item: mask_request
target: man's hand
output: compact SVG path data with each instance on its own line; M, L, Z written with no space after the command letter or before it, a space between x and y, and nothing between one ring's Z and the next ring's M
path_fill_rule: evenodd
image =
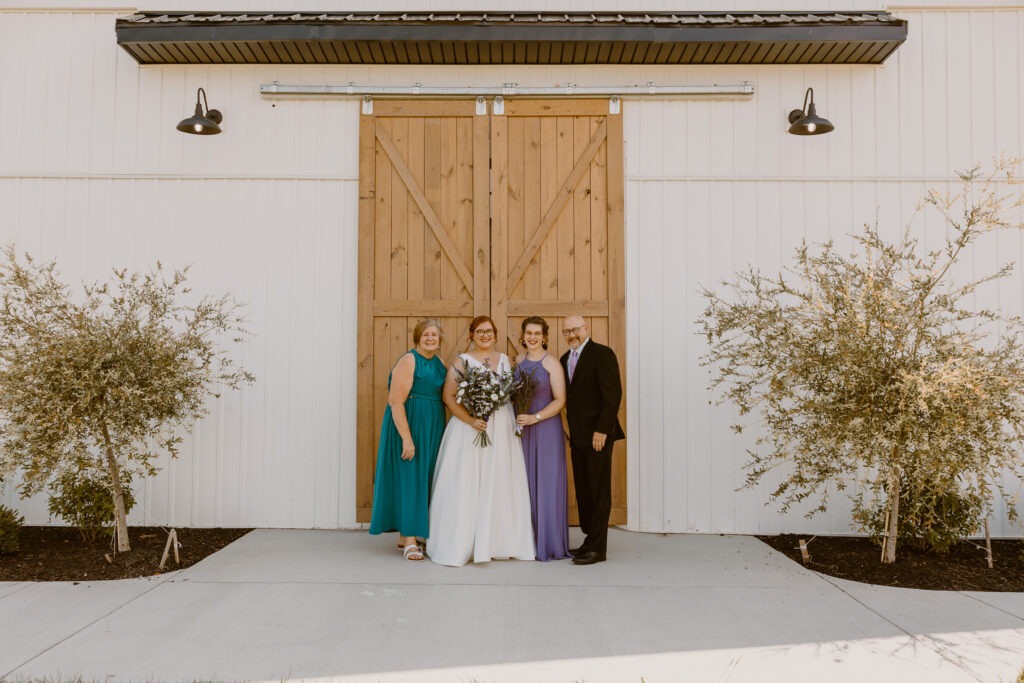
M592 440L592 447L595 451L599 451L603 449L605 445L607 439L607 435L599 432L594 432Z

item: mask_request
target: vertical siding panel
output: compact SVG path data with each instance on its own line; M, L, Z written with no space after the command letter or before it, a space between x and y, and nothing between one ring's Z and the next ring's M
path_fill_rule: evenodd
M778 246L778 233L773 228L781 199L777 183L774 192L764 193L761 183L744 182L732 184L731 216L733 239L731 273L743 270L749 265L759 265L764 255L768 255L768 272L777 269L771 252ZM753 448L753 434L750 429L738 434L728 431L729 448L722 448L715 459L716 465L715 476L717 489L738 491L745 481L743 466L746 460L745 448ZM760 504L752 508L750 504L752 496L735 495L715 497L715 529L733 531L744 527L748 520L761 516ZM727 426L736 423L739 419L737 408L727 405L716 407ZM705 386L711 376L705 372Z
M711 456L705 463L700 481L707 492L704 496L707 510L697 515L698 531L735 530L735 502L732 496L722 496L716 492L735 489L734 466L731 456L735 441L731 435L730 425L735 421L735 409L730 406L722 406L710 412L708 426L712 433L711 442L708 452ZM728 182L714 182L709 184L709 218L717 227L710 239L710 255L707 266L711 273L701 281L711 282L720 278L722 273L731 273L745 266L750 260L739 263L741 256L736 250L739 242L749 238L743 226L738 225L736 219L736 204L741 201L750 201L739 196L737 184Z
M292 224L291 230L286 232L289 243L289 271L292 277L291 292L288 303L291 320L289 354L292 360L288 378L290 398L289 403L290 420L288 433L281 452L282 459L290 464L292 469L289 526L311 526L315 520L316 500L316 458L313 447L315 404L315 378L320 371L311 363L320 321L316 315L315 298L321 284L318 279L317 258L317 234L323 222L318 213L318 183L302 180L294 184L294 201L290 214L303 216L303 220Z
M809 169L810 175L849 176L852 171L854 148L860 135L857 126L858 122L853 115L853 104L851 94L853 79L851 72L846 66L827 70L827 99L822 101L821 115L832 121L840 120L844 122L832 133L818 137L827 140L827 166L823 169Z
M631 212L637 221L637 276L639 293L636 312L639 328L643 330L637 342L640 361L637 374L630 377L643 388L631 417L631 428L627 434L630 439L630 452L639 455L637 479L641 497L637 501L640 529L655 530L663 528L670 514L666 509L665 490L680 480L666 472L666 467L673 459L684 460L685 454L665 441L664 426L672 421L666 420L665 411L671 408L666 405L665 383L668 373L664 372L668 339L663 328L671 314L666 315L666 306L660 293L665 285L663 236L671 234L683 235L687 231L680 212L671 229L658 229L657 215L671 208L665 204L661 182L641 182L636 185L636 202ZM685 251L681 249L677 252L680 261L686 258ZM681 496L676 503L685 503L685 496Z
M992 43L1000 47L998 53L993 50L991 66L994 98L991 114L994 133L994 154L1016 154L1024 151L1024 103L1024 52L1022 40L1024 33L1024 12L1000 12L995 15Z
M947 13L947 37L945 57L946 75L950 97L946 98L947 114L948 165L953 169L967 169L973 165L973 137L978 133L971 128L973 100L981 94L980 90L971 80L974 45L972 39L969 14L956 12Z
M729 101L707 105L707 122L708 126L706 138L710 146L708 156L708 174L718 176L724 176L744 171L734 167L734 151L736 143L736 130L735 111L736 103ZM732 82L731 70L727 70L721 75L727 82Z
M686 160L685 170L688 175L709 175L711 171L711 157L712 153L711 140L711 103L698 101L688 103L687 127L686 132L687 139L686 146L688 153ZM657 140L650 143L656 145Z
M849 95L850 101L848 126L851 144L850 172L852 176L859 177L869 176L876 173L877 156L875 152L878 137L880 133L876 117L876 113L880 106L877 96L877 82L880 74L876 69L867 71L855 71L849 85Z
M667 176L679 176L685 174L689 152L687 146L689 126L688 116L690 103L683 101L668 101L661 104L656 115L652 114L649 121L639 127L637 135L647 134L649 148L657 148L660 141L663 174ZM655 174L659 169L655 168L646 172ZM634 163L639 160L640 154L637 159L632 160ZM645 149L638 150L643 154ZM641 108L649 108L646 104Z
M644 102L640 108L640 122L638 142L638 160L642 159L644 163L641 175L658 175L668 172L670 168L677 169L679 162L686 163L686 156L673 160L668 159L665 144L674 131L679 131L684 135L689 135L688 126L683 128L683 122L672 121L666 114L666 109L671 108L668 102Z
M734 141L732 150L731 171L735 176L744 177L750 177L756 174L759 159L760 115L759 108L748 102L732 102L730 107L732 111L733 137ZM745 80L755 81L755 77L753 72L744 71L734 76L738 82ZM779 118L774 119L776 127L772 137L777 137Z
M0 61L0 80L4 85L4 92L0 100L3 104L0 108L0 152L0 174L28 168L23 152L25 134L20 131L23 124L27 120L25 110L30 104L30 72L21 61L7 57L14 54L24 55L28 53L25 44L31 34L26 30L4 30L2 34L5 42ZM5 17L0 14L0 22L4 22L16 28L25 23L24 15L12 13ZM7 94L19 93L19 97L12 97ZM13 202L4 206L14 206ZM5 25L0 23L0 30Z
M926 13L920 16L920 39L924 56L922 64L923 100L923 116L919 125L924 129L928 142L924 149L924 168L927 173L948 173L948 144L944 139L948 126L947 100L953 92L957 98L966 95L967 83L948 80L947 61L947 31L951 30L947 24L947 15L943 13Z
M764 67L757 70L757 86L756 101L751 108L755 119L756 133L756 165L750 167L754 175L761 176L777 173L780 166L786 168L783 156L784 142L787 142L785 132L789 125L787 117L790 110L800 106L795 101L798 96L795 87L790 87L782 77L782 67Z
M718 455L717 449L726 445L716 442L711 424L715 411L710 404L705 381L685 382L684 390L687 396L685 420L670 420L667 425L666 438L677 437L676 443L686 443L685 485L687 493L685 503L685 516L672 529L679 531L703 531L709 528L710 520L709 509L713 492L709 487L711 459ZM712 263L713 251L712 240L718 238L718 223L709 182L690 182L686 186L685 229L686 270L689 275L684 299L689 302L687 319L693 319L703 304L693 287L700 283L714 288L720 275L728 272L728 263ZM699 358L705 351L704 340L687 335L685 364L693 376L704 379L704 374L699 366ZM677 432L684 423L686 427L684 435Z
M923 129L922 122L924 115L922 77L924 58L922 40L922 28L920 23L916 23L909 38L899 51L899 73L898 108L900 162L899 173L909 175L922 175L923 169L924 141L929 132ZM953 60L952 55L947 55L947 60Z
M970 100L971 164L990 159L998 155L1001 150L997 149L996 116L995 111L999 87L995 79L996 65L995 51L997 47L1002 52L1013 48L1013 43L1002 45L996 43L995 12L978 12L967 14L965 32L970 38L970 81L973 92ZM1012 90L1019 84L1012 82L1006 85Z
M341 314L341 303L345 294L346 273L353 272L344 268L344 251L342 247L343 222L341 218L355 205L345 203L341 192L343 184L336 182L317 182L313 201L317 202L318 228L314 246L315 262L315 307L312 312L315 328L312 339L313 347L309 362L312 376L310 442L311 451L314 455L314 488L315 494L314 525L323 529L338 526L339 478L342 432L339 424L341 416L341 395L344 379L342 361L353 365L350 354L341 353L345 347L342 333L345 326ZM345 434L349 437L355 436L350 428Z

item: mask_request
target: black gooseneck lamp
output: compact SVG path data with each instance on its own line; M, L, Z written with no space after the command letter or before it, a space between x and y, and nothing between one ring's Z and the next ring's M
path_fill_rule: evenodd
M790 111L788 118L790 125L788 132L795 135L816 135L828 133L834 130L834 125L828 120L817 115L813 94L813 88L808 88L805 95L803 108Z
M204 135L213 135L221 132L219 125L223 119L221 112L215 109L209 109L204 89L200 87L197 93L197 99L194 115L179 122L176 130L189 134ZM205 114L203 106L205 104Z

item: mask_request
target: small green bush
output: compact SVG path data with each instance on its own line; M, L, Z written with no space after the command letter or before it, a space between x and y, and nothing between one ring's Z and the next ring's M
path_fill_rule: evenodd
M0 554L10 554L19 551L19 540L20 530L24 522L24 518L12 509L0 504Z
M942 554L947 552L957 543L976 533L980 529L985 502L981 496L964 494L955 485L914 482L904 475L900 489L898 539L917 549ZM880 504L872 508L862 508L860 513L855 513L855 519L874 541L881 544L883 538L887 504Z
M51 496L49 503L49 511L78 529L85 541L91 543L102 537L109 537L113 532L115 525L115 510L113 498L112 486L104 480L102 472L67 472L50 484ZM131 477L125 477L122 486L124 495L125 513L129 513L135 502L131 487Z

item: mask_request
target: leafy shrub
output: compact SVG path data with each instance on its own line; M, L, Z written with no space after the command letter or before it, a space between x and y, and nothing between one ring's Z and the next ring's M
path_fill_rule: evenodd
M85 541L91 543L103 536L112 535L116 519L112 485L104 480L102 472L68 471L52 482L49 509L51 514L59 517L78 529ZM123 485L125 513L130 512L135 502L131 487L131 478L126 476Z
M930 482L924 483L911 481L905 474L900 483L898 538L917 549L942 554L947 552L957 543L967 538L979 530L984 512L984 499L979 495L962 492L955 484ZM885 529L887 503L880 503L873 508L860 507L855 514L855 520L881 546Z
M9 554L19 551L19 539L20 529L24 522L24 518L12 509L0 504L0 554Z

